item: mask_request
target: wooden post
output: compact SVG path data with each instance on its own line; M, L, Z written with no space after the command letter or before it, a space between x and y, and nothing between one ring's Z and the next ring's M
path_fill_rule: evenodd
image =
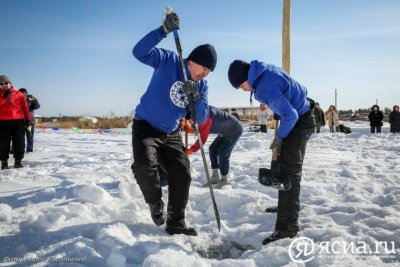
M282 67L289 75L290 73L290 22L291 0L282 0L284 1L283 5L283 9L282 32ZM276 162L279 155L278 154L276 149L275 148L272 152L272 162ZM275 136L277 135L277 131L279 126L279 122L277 119L275 122ZM271 164L275 164L277 163L273 163Z
M290 74L290 22L291 0L284 0L283 13L282 35L282 65L284 70L289 74Z

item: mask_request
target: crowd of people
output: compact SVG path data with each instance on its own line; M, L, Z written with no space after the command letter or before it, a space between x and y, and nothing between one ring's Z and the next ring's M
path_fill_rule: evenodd
M315 126L316 124L315 133L320 133L322 128L327 125L328 125L330 133L339 132L343 132L343 126L340 122L339 113L334 105L330 105L327 111L325 113L318 102L316 102L314 108ZM370 123L370 133L381 133L382 131L381 127L383 126L384 115L380 109L379 105L373 105L369 114L368 119ZM257 116L259 129L255 130L257 132L267 132L267 124L268 119L272 117L271 114L273 114L265 104L261 104ZM388 121L390 125L390 133L400 133L400 115L399 106L395 105L390 113L388 117Z
M320 128L324 126L327 122L330 132L337 132L342 131L342 126L339 122L339 115L334 105L330 105L327 112L325 114L320 107L319 103L316 103L314 110L315 117L316 123L316 133L320 133ZM381 128L383 125L384 115L379 106L377 105L373 105L369 114L368 119L370 123L370 133L381 133ZM390 125L390 133L400 133L400 117L399 106L395 105L389 115L388 121Z

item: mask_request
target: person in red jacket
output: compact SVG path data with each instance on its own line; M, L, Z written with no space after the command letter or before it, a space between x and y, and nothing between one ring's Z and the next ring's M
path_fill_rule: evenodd
M229 163L232 150L243 133L243 127L240 121L228 113L213 106L209 106L209 116L205 122L199 126L200 134L203 143L204 145L210 133L218 135L209 147L209 154L212 168L211 183L216 184L220 184L216 187L221 187L224 185L228 184ZM197 140L187 151L188 156L189 155L199 150L200 146Z
M26 124L30 122L31 117L26 99L23 93L14 90L12 83L9 77L5 75L0 75L0 150L1 170L8 169L8 162L11 140L14 147L14 168L23 168L22 161L24 156L25 146L25 130Z

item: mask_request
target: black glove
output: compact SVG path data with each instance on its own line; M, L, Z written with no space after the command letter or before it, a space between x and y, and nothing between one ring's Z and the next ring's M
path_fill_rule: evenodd
M274 113L273 118L274 120L278 120L278 122L281 118L278 114Z
M182 89L185 93L187 96L192 95L193 101L196 101L200 99L200 94L198 93L197 84L196 82L189 80L183 84Z
M31 122L32 121L26 120L25 121L25 128L27 128L31 126L32 125Z
M162 26L163 31L167 34L175 30L179 30L180 26L179 27L180 21L180 20L178 16L175 12L170 12L172 13L167 14L165 18L164 22Z

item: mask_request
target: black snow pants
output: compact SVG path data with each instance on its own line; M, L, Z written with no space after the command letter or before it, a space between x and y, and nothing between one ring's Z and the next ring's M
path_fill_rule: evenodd
M181 226L185 225L185 209L188 201L190 184L191 183L190 164L182 139L179 129L173 132L168 134L161 132L154 128L147 122L143 120L134 120L132 135L132 140L134 163L133 170L135 178L143 194L145 201L149 204L155 204L161 200L162 194L160 179L157 166L161 164L166 171L167 175L169 194L168 198L167 219L167 225L174 226Z
M11 146L11 142L12 140L14 158L17 160L21 160L24 158L25 146L25 119L20 119L18 120L0 120L0 160L4 161L8 160Z
M276 230L283 232L297 233L299 230L298 221L300 206L300 202L299 198L300 194L300 186L302 171L302 167L307 143L310 137L315 130L314 115L311 108L311 110L302 115L291 132L282 142L280 154L280 169L282 176L289 177L292 186L291 189L286 191L280 190L278 198L278 208L277 219L275 227Z

